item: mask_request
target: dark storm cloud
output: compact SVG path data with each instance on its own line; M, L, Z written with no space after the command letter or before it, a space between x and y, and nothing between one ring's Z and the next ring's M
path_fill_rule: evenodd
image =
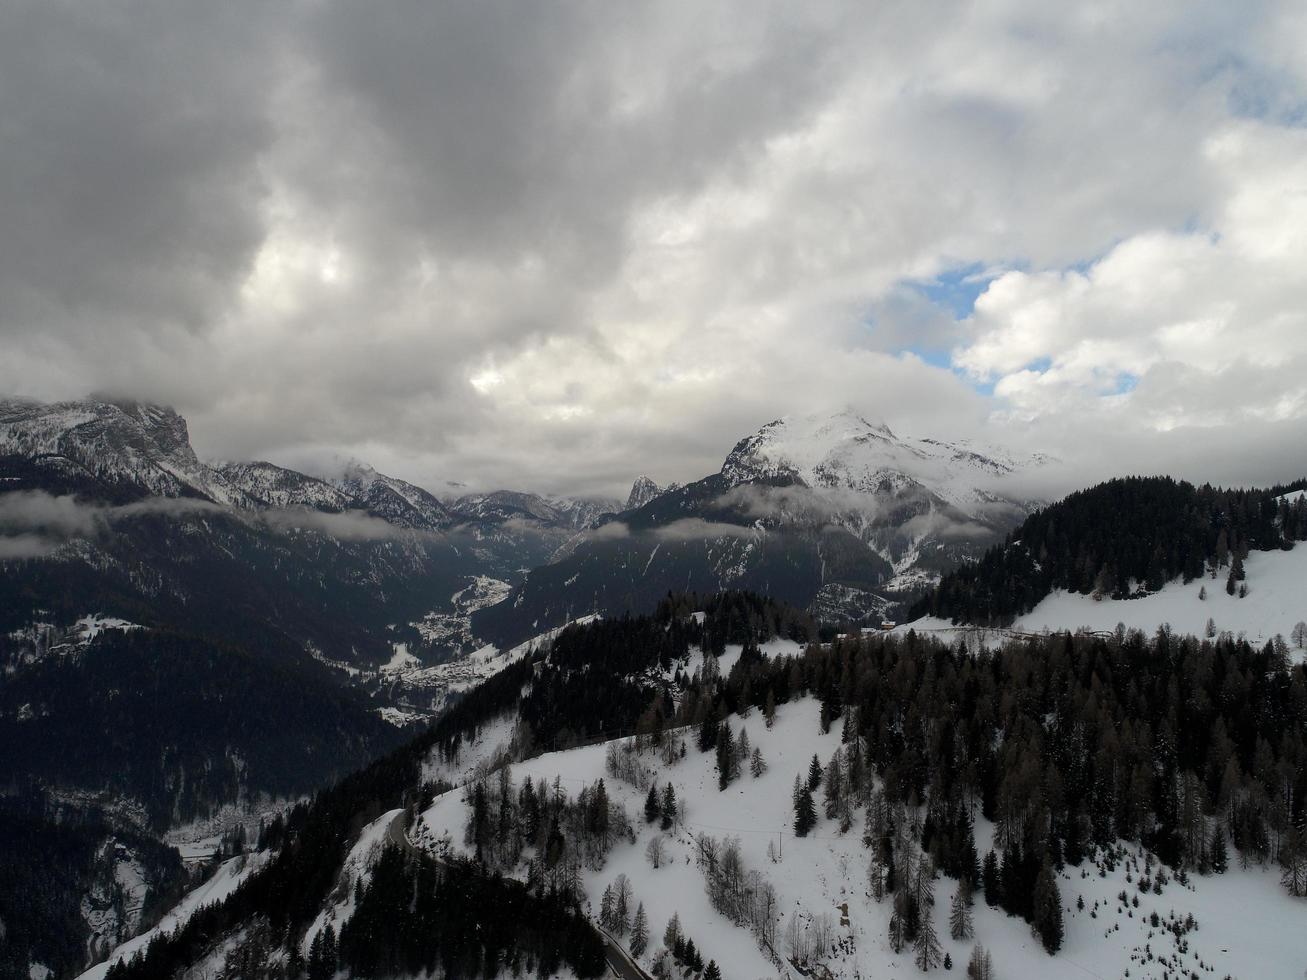
M261 242L259 155L273 137L265 102L272 69L268 45L277 32L270 5L231 3L192 5L145 2L94 4L18 0L0 7L0 121L0 314L7 334L58 329L88 333L96 322L126 321L143 330L162 325L204 329L230 300L230 288Z

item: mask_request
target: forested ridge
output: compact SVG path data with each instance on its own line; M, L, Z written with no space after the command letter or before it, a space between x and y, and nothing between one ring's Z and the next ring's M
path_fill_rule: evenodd
M1205 575L1237 587L1248 552L1289 547L1307 537L1307 500L1291 503L1276 498L1307 486L1307 481L1264 490L1222 489L1161 477L1115 479L1075 494L1030 515L1002 544L991 549L975 564L965 565L944 576L936 588L912 607L909 618L931 615L986 626L1007 625L1056 589L1121 598L1158 590L1171 578L1192 581Z

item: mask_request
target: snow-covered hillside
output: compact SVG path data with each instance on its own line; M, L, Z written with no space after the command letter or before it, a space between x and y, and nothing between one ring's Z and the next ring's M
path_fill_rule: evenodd
M325 481L266 462L259 461L227 463L221 466L220 471L231 483L241 488L250 498L264 506L282 508L300 507L331 512L341 512L358 505L358 501L342 490Z
M721 792L712 754L689 749L685 758L668 767L652 752L639 759L646 776L632 783L613 778L605 770L611 743L545 755L511 767L513 778L558 782L570 795L606 776L609 797L625 807L635 830L635 842L619 841L602 867L583 871L583 887L596 916L604 889L623 873L634 885L633 901L643 903L649 920L650 946L640 962L651 970L667 922L674 913L705 959L715 959L728 979L800 975L791 965L776 966L751 935L712 907L698 863L696 837L737 838L746 869L760 872L778 895L777 950L788 959L787 934L795 921L800 936L828 931L830 953L821 962L836 977L907 977L919 975L910 950L895 955L887 939L891 903L871 900L867 884L867 850L862 841L861 815L846 834L826 819L807 838L794 837L791 789L795 774L806 773L813 754L825 762L840 745L839 731L820 734L816 699L782 705L770 730L759 714L729 720L737 733L743 727L769 767L759 779L746 773ZM1066 942L1055 958L1049 958L1027 924L988 906L979 894L974 905L975 939L991 952L996 976L1010 980L1037 980L1066 976L1156 978L1183 976L1297 977L1303 967L1303 947L1290 941L1303 910L1284 894L1273 870L1233 870L1222 876L1191 876L1186 886L1167 873L1161 890L1142 891L1140 880L1158 881L1157 865L1135 848L1124 845L1109 859L1064 869L1057 878L1065 910ZM463 851L468 808L460 789L438 798L409 833L419 847ZM682 819L666 834L643 820L642 811L649 781L671 783L683 808ZM948 938L948 912L953 882L939 879L932 917L957 975L962 975L973 944ZM975 832L981 853L988 849L992 827L980 819ZM646 854L653 838L661 839L664 854L657 869ZM1192 915L1198 928L1167 930Z
M1251 552L1245 562L1247 596L1227 594L1224 579L1201 578L1186 584L1177 579L1165 585L1160 591L1138 598L1121 600L1059 591L1052 593L1008 629L983 631L995 642L1012 633L1054 631L1112 631L1120 624L1150 633L1167 623L1175 633L1205 636L1214 631L1241 635L1260 645L1278 635L1290 643L1294 655L1307 658L1307 652L1290 641L1296 624L1307 621L1307 544L1300 543L1290 551ZM897 629L946 634L961 632L952 623L928 616Z
M117 947L104 961L81 974L79 980L104 980L110 968L116 963L144 950L155 937L170 933L186 923L194 912L203 906L219 902L234 892L239 885L267 862L267 853L233 857L221 864L211 876L185 896L157 925Z

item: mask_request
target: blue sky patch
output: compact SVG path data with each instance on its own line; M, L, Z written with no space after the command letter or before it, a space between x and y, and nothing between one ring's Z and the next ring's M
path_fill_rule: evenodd
M986 272L988 267L979 262L948 270L929 281L916 281L909 284L932 302L948 310L956 319L961 320L971 315L978 297L996 277L998 273Z

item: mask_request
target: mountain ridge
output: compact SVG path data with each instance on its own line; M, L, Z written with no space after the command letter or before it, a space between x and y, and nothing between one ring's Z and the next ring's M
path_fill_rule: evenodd
M654 493L638 480L631 499L646 498L638 506L602 520L548 565L534 569L502 604L479 611L473 619L490 639L506 641L583 612L617 612L651 605L670 588L706 592L738 587L762 591L842 621L874 622L933 584L943 572L976 558L1038 503L1002 492L1002 484L1050 461L1039 453L1025 456L959 442L901 439L887 426L846 410L837 413L782 417L735 443L718 471L692 483Z

